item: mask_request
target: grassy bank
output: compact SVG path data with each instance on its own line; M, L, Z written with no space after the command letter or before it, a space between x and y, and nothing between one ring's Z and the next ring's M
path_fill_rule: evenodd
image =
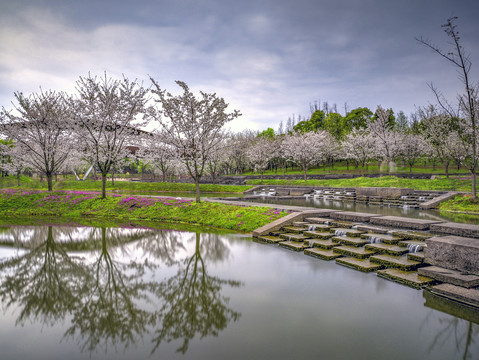
M258 180L248 180L247 184L252 185L269 185L314 186L337 187L385 187L408 188L419 190L431 190L454 191L470 191L471 181L468 177L450 177L440 176L434 179L410 179L400 178L393 176L384 176L376 178L360 177L352 179L335 179L319 180L313 179L305 181L303 180L264 180L263 184Z
M219 228L245 232L250 232L257 228L286 215L287 213L276 211L267 207L248 207L205 202L197 203L193 201L169 198L153 198L134 196L109 195L106 199L100 199L98 192L70 191L55 191L51 193L35 190L28 191L12 189L0 191L0 215L21 217L38 215L45 216L59 216L71 218L87 217L131 221L149 221L176 222L210 226Z
M452 199L447 201L440 204L439 210L444 211L458 212L462 213L479 215L479 201L477 198L474 202L471 198L471 195L467 194L468 195L459 195Z

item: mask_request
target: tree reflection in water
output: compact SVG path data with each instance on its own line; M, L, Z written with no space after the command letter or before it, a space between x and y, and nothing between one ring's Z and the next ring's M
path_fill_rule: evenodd
M161 343L179 340L183 342L178 351L185 353L193 337L217 336L230 322L238 319L241 315L228 307L229 299L222 295L223 285L240 286L239 282L208 275L206 269L206 262L221 261L229 257L230 251L225 241L213 234L205 234L191 233L195 238L195 249L193 255L183 259L178 259L178 252L185 251L184 238L174 231L118 231L122 229L93 228L82 230L83 238L86 232L89 245L75 244L74 249L90 249L101 240L101 246L97 253L82 253L84 257L74 256L66 251L72 249L72 242L59 242L54 240L55 236L73 240L75 231L69 230L62 232L50 226L35 228L30 234L32 241L22 240L20 246L31 250L19 256L3 261L0 265L0 298L5 309L17 305L21 311L16 323L23 325L27 319L43 324L54 325L69 317L71 322L64 336L76 340L82 351L94 352L102 348L107 351L110 346L127 348L151 332L153 336L153 353L158 350ZM159 263L178 267L177 275L159 282L154 280L153 274L157 271ZM145 254L140 261L132 260L128 255L127 242L137 240L133 247ZM118 261L115 256L121 251Z
M196 233L195 251L191 257L184 260L183 266L179 267L177 274L160 284L159 295L164 299L159 312L159 317L162 326L156 330L153 340L154 345L153 354L163 341L170 342L177 339L183 339L183 344L176 350L184 354L188 349L190 341L198 334L202 338L213 335L217 336L221 330L225 329L231 320L235 321L239 319L240 313L234 311L228 307L229 299L221 295L221 290L224 285L239 287L242 283L231 280L223 280L218 277L208 275L204 258L201 253L201 249L207 248L211 251L204 251L218 261L230 250L225 246L218 246L219 241L210 236L200 243L200 233ZM208 247L208 243L215 246Z

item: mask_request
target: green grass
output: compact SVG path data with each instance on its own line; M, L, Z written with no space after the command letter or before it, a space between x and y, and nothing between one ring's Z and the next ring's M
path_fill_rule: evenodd
M479 214L479 198L476 198L476 200L472 200L470 193L465 195L458 195L454 198L440 204L439 210L443 211L447 211L460 212L470 214Z
M444 176L440 176L433 180L429 179L406 179L393 176L385 176L377 178L372 178L362 177L351 179L335 179L319 180L313 179L305 181L301 180L264 180L263 184L258 180L247 180L247 184L251 185L279 185L314 186L337 187L385 187L408 188L419 190L431 190L454 191L470 191L471 184L471 180L467 178L457 177L452 176L448 178Z
M195 184L189 183L157 182L116 181L113 186L111 181L107 181L106 187L107 191L135 193L149 193L151 194L163 192L195 192ZM73 190L96 191L101 191L101 181L89 180L84 181L68 180L61 180L54 183L54 190ZM16 178L12 177L0 178L0 188L6 188L29 189L47 189L46 181L43 183L36 179L32 179L28 177L22 176L19 188ZM245 185L232 185L200 184L200 192L235 193L240 193L251 188L251 186Z
M198 203L188 200L178 200L171 198L153 198L134 196L111 195L105 199L100 199L99 194L91 192L65 191L54 191L50 193L42 191L25 191L13 189L0 191L0 215L5 216L25 217L30 216L59 216L71 218L78 218L87 217L92 218L113 219L117 221L147 221L174 222L201 225L244 232L249 232L288 214L284 212L280 212L268 207L243 206L204 202Z

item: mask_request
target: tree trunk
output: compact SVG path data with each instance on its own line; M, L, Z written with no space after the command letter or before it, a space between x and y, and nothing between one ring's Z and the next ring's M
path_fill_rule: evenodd
M261 173L260 178L261 179L260 183L263 184L263 170L261 170L260 175Z
M449 161L445 161L444 163L446 175L447 178L449 178L449 170L448 172L449 165Z
M53 189L53 174L48 174L46 175L47 177L48 190L50 193Z
M21 172L17 173L17 184L20 188L20 173Z
M304 171L304 180L306 183L307 179L307 170L305 167L303 171Z
M198 203L202 202L200 200L200 191L199 182L199 178L195 178L195 182L196 196L196 202Z
M112 181L111 179L112 185L113 187L114 185L115 172L112 170L111 174L112 173L111 177L112 175Z
M100 198L105 199L106 197L106 180L107 174L102 172L101 176L102 186L102 197Z
M472 200L475 201L476 199L476 177L475 168L473 168L471 172L472 174L471 180L472 184L471 188Z

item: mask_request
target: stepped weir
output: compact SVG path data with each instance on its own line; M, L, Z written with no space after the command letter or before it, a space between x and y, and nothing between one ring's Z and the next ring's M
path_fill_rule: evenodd
M276 245L327 261L335 260L337 264L364 272L376 272L378 276L418 289L425 289L435 294L479 308L479 225L459 224L433 220L426 220L324 209L317 209L295 212L253 231L254 241Z

